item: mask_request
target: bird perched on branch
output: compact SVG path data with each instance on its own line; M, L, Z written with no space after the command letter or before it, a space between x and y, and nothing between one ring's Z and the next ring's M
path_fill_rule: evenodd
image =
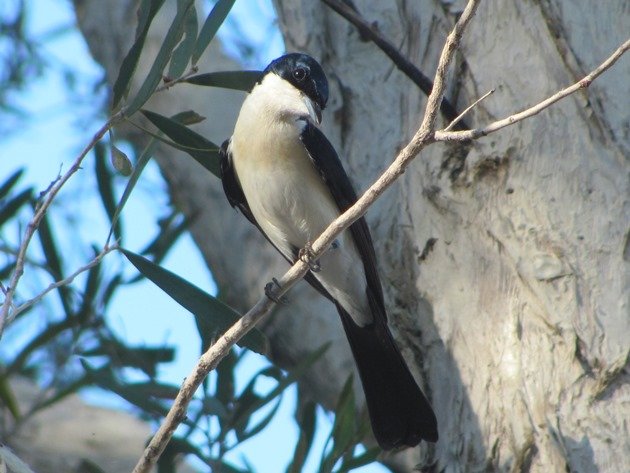
M243 103L232 137L221 147L221 168L224 191L231 205L238 208L264 235L271 244L291 263L308 256L310 245L334 219L356 202L357 197L334 148L319 128L328 97L328 83L321 65L307 54L286 54L270 63ZM335 304L357 365L375 438L383 449L417 445L423 439L434 443L438 437L436 417L428 401L414 380L388 328L382 289L377 270L375 252L365 218L360 218L341 234L319 260L310 262L310 269L305 278L316 289Z

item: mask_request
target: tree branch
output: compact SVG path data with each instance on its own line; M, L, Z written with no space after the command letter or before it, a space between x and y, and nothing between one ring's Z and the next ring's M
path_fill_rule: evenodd
M98 254L88 263L74 271L71 275L61 280L54 282L36 296L14 308L14 309L8 316L7 323L11 323L18 315L40 301L50 292L56 289L69 284L78 276L84 272L89 270L100 263L105 256L115 250L119 249L118 244L110 246L105 246L99 254Z
M482 137L535 115L539 113L553 104L581 89L588 88L594 80L616 63L627 50L630 49L630 38L617 48L611 56L606 59L603 63L582 79L570 86L561 90L555 94L533 106L522 111L492 123L482 128L463 131L448 131L447 129L435 132L435 141L465 141Z
M0 313L0 338L2 337L3 331L8 321L11 309L13 305L13 300L17 286L24 272L24 268L26 260L26 252L31 240L41 221L58 193L70 178L79 170L84 159L97 142L101 139L110 128L121 119L122 115L119 113L110 118L95 134L89 143L78 156L67 172L56 179L46 191L42 193L42 200L36 207L35 214L27 226L17 254L16 264L9 282L9 286L6 287L5 296Z
M429 96L433 87L433 82L409 60L401 54L397 48L383 35L375 24L371 24L362 17L355 7L349 4L350 2L338 0L321 0L327 5L350 23L355 26L362 36L370 40L386 54L396 66L403 73L423 91L426 96ZM456 108L448 100L444 99L441 104L440 109L447 120L456 124L458 115ZM459 119L459 125L455 126L456 130L465 130L469 128L467 124Z
M329 247L337 236L363 215L374 201L399 177L410 162L424 147L433 142L433 130L445 87L445 75L466 26L472 17L481 0L469 0L466 8L448 37L440 58L433 88L429 96L423 122L411 141L398 155L395 160L385 172L358 200L354 205L332 222L324 232L312 243L311 250L315 259L319 258ZM178 425L186 416L186 410L195 392L208 373L216 367L222 358L226 356L232 346L236 343L273 307L274 302L264 294L256 304L203 354L191 373L186 379L165 419L151 440L134 468L132 473L148 473L166 447ZM306 274L309 268L308 264L299 259L278 281L278 286L272 295L276 299L283 295Z

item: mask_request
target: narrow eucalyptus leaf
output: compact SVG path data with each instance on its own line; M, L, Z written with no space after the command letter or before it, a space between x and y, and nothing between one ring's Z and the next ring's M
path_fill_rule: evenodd
M0 375L0 399L11 415L16 422L21 416L17 399L13 391L6 375Z
M177 302L194 315L199 330L219 336L223 333L240 318L239 314L231 308L187 281L171 272L155 264L143 257L127 250L120 250L140 272L164 291ZM260 331L254 328L241 339L237 344L264 355L267 351L267 340Z
M278 398L276 403L269 413L266 414L263 419L253 426L248 428L245 432L242 432L239 436L239 441L242 442L260 433L271 421L275 416L281 404L282 398Z
M95 158L95 171L100 198L110 221L110 224L113 228L116 239L121 239L122 235L122 229L119 221L114 224L113 218L116 212L116 201L114 191L113 177L106 164L107 161L106 156L105 145L100 141L94 146Z
M353 444L353 440L356 429L356 415L355 400L353 386L353 377L351 375L346 382L342 390L335 412L335 418L332 434L334 442L330 455L333 464L346 453Z
M38 233L44 255L49 269L55 281L59 281L63 279L62 263L49 221L48 215L45 213L38 227ZM70 291L68 287L63 285L58 288L58 292L63 307L67 317L71 317L73 314L70 301Z
M220 167L218 153L218 146L192 130L174 120L151 111L145 110L141 112L161 131L179 145L183 146L182 150L186 152L207 169L218 177L220 177Z
M271 366L262 370L252 378L239 397L239 407L234 417L236 422L246 425L245 419L249 419L253 413L275 399L283 393L292 383L296 381L320 359L329 347L331 343L326 343L317 350L311 353L287 374L283 375L277 367ZM246 403L241 400L247 396L253 397L250 393L254 392L255 383L258 376L269 376L278 380L278 384L270 392L263 396L256 396L255 402Z
M145 396L141 392L134 390L133 386L127 386L117 378L109 366L103 368L97 369L93 367L85 360L81 358L81 362L88 375L92 380L96 384L100 387L110 391L116 394L132 404L137 406L147 413L165 416L168 412L165 406L158 402Z
M139 16L140 20L136 34L136 39L123 61L120 68L116 81L113 87L113 104L112 108L116 108L121 99L127 95L133 75L136 69L142 49L148 33L149 28L153 19L165 0L143 0L139 8Z
M78 312L80 318L85 321L91 316L92 316L93 306L98 291L100 287L101 277L100 269L102 268L100 263L90 268L83 292L83 297L81 303L81 307ZM97 251L94 251L94 255L96 255Z
M303 401L299 397L295 417L300 429L299 437L293 454L291 463L287 467L286 473L301 473L313 443L315 429L316 415L316 404L312 401Z
M126 109L125 114L130 117L143 106L153 93L161 81L163 72L171 57L172 53L182 36L184 24L188 11L193 4L195 0L178 0L178 4L177 13L170 27L165 36L163 43L147 76L136 95Z
M133 166L130 160L127 155L114 145L112 143L111 148L111 161L114 168L122 175L126 177L130 176L133 171Z
M205 120L207 118L200 115L196 112L192 110L188 110L176 114L169 118L175 121L184 125L190 125L199 123Z
M120 214L146 165L154 153L157 143L155 140L151 140L138 158L135 166L129 178L120 200L111 218L112 225L108 237L108 241L112 234L115 233L115 229L119 219Z
M196 9L194 5L189 9L188 14L185 20L184 29L184 38L174 51L170 63L168 73L169 78L174 79L179 78L184 72L193 52L197 38L198 26L198 21Z
M24 173L24 169L22 168L16 171L7 178L5 182L0 185L0 199L4 198L10 191L18 181Z
M1 203L0 208L0 227L13 218L18 211L25 205L31 201L33 192L31 188L28 188L17 195L5 203Z
M209 14L205 21L198 38L192 56L192 61L193 65L197 63L210 42L214 37L219 28L224 21L236 0L218 0Z
M245 70L243 71L223 71L200 74L192 76L184 81L188 83L198 85L224 88L249 92L253 89L254 85L259 81L262 75L262 71L254 70Z

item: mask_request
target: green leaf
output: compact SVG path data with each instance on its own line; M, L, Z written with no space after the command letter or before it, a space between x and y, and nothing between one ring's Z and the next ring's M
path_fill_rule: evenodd
M129 197L145 167L154 153L157 143L155 140L151 140L145 148L137 160L136 165L131 175L128 180L127 184L119 202L111 218L112 225L107 240L109 241L116 228L121 213Z
M189 226L189 220L185 218L175 209L169 217L158 220L159 230L153 241L148 244L140 253L144 255L153 255L152 259L154 263L159 264L164 258L168 252L179 238L179 237L185 233Z
M243 470L237 468L231 464L226 462L223 460L211 460L210 464L212 472L225 473L247 473L247 471Z
M114 275L110 281L105 285L105 289L103 291L102 300L102 304L105 309L112 300L112 296L116 293L116 289L118 289L123 282L123 277L121 273L117 273L119 274Z
M188 83L198 85L225 88L235 90L250 92L261 77L263 71L253 70L245 70L243 71L225 71L200 74L190 77L184 81Z
M184 439L175 437L173 437L168 443L163 453L159 457L157 463L157 473L177 473L177 466L180 462L178 457L181 455L193 454L203 458L203 457L197 448Z
M217 367L217 374L216 391L215 393L216 397L224 406L232 404L235 397L235 368L238 362L238 358L233 347ZM203 346L201 351L204 352L207 350L208 346Z
M22 207L30 201L31 201L33 193L31 187L19 193L17 196L16 196L5 203L0 207L0 227L13 218L18 211Z
M310 354L288 373L285 376L277 367L271 366L266 368L257 373L248 384L239 398L238 405L244 404L244 409L239 408L235 413L233 421L234 425L246 425L245 419L249 419L254 412L267 404L283 393L287 387L296 381L320 359L329 347L331 343L327 343ZM258 376L268 376L277 379L278 383L270 392L250 403L242 403L243 394L250 395L249 391L253 392L255 381Z
M312 446L315 431L316 415L316 404L312 401L301 402L302 400L298 398L298 405L296 409L296 420L300 429L299 437L292 458L291 462L287 468L286 473L301 473Z
M282 398L278 396L278 400L271 410L267 413L263 419L253 426L248 428L246 431L239 433L239 431L236 431L238 441L241 443L254 436L261 432L265 427L269 424L276 414L281 404Z
M143 257L127 250L120 250L138 270L164 291L177 302L194 315L199 331L209 337L215 338L221 335L241 317L237 312L192 284L171 272L155 264ZM242 346L264 355L267 351L267 340L260 331L255 328L249 332L237 343Z
M62 265L61 261L49 222L47 214L44 214L38 227L38 233L42 248L48 267L53 278L57 282L63 279ZM68 286L60 286L58 292L63 308L68 318L72 317L73 313L70 301L71 294Z
M171 119L181 124L186 125L190 125L199 123L205 120L207 118L200 115L191 109L186 111L180 112L172 116Z
M196 43L192 57L192 62L194 66L197 63L210 42L214 37L219 28L224 21L236 0L218 0L206 19L200 33Z
M8 381L8 377L4 374L0 374L0 399L4 405L12 415L13 420L17 421L21 416L19 409L19 405L16 398L14 393Z
M14 172L0 187L0 199L4 198L10 191L18 181L24 173L24 169L22 168Z
M237 436L240 440L242 435L245 431L250 419L254 412L265 406L269 402L282 393L281 391L272 397L262 397L255 392L256 382L260 376L265 376L272 377L279 382L285 377L279 368L272 366L268 366L257 373L250 379L248 383L235 400L233 414L231 421L231 425L234 429Z
M352 442L356 424L356 411L353 385L353 376L351 375L346 382L343 389L335 411L335 421L333 427L333 437L334 441L333 456L341 457L342 454L347 451Z
M139 91L126 108L125 112L126 116L131 116L143 106L153 93L159 84L162 78L162 74L171 57L173 50L182 36L184 24L189 9L193 4L195 0L178 0L177 13L168 31L165 36L163 43L149 72Z
M114 339L102 338L99 346L82 352L82 356L105 356L109 358L116 367L132 367L137 368L145 372L149 376L154 378L157 373L157 365L160 363L165 363L173 361L175 353L174 348L167 348L130 347Z
M130 403L138 407L147 413L164 416L168 413L168 409L160 403L147 397L131 386L126 385L117 378L111 368L107 366L103 368L96 369L83 359L80 360L87 373L95 384L118 395ZM184 422L189 423L186 419Z
M112 108L116 108L121 99L127 95L130 87L131 80L136 69L143 46L145 41L152 21L164 2L164 0L143 0L139 8L139 15L140 19L136 35L136 39L123 61L113 88L113 104Z
M353 377L351 374L345 383L339 398L335 412L335 419L331 433L326 445L332 440L333 444L331 449L323 458L320 465L320 473L332 471L334 466L353 443L352 442L355 430L355 422L356 416L353 386Z
M0 268L0 281L7 279L10 277L15 267L15 260L13 260L8 263ZM24 314L24 312L21 313Z
M110 221L110 225L117 240L121 240L122 236L122 229L119 220L113 221L116 214L116 202L112 175L107 168L105 153L105 145L100 141L94 146L95 160L95 171L100 198Z
M81 307L78 312L78 316L84 323L93 313L94 308L93 306L96 296L101 284L101 271L100 273L101 265L100 263L89 269L81 303ZM98 254L97 250L93 247L94 257Z
M179 392L180 388L177 386L152 381L139 383L132 383L128 384L129 387L134 389L138 394L153 398L174 400Z
M192 130L174 120L153 112L146 110L140 111L161 131L178 144L184 147L183 149L198 162L216 176L220 178L220 166L218 152L218 146Z
M196 9L193 3L186 17L184 27L184 38L174 51L171 60L168 73L168 77L172 79L179 78L184 72L193 52L197 38L198 26L198 21Z
M112 143L111 146L111 161L114 168L119 173L124 176L127 177L131 175L133 171L133 166L130 160L126 154L118 148Z

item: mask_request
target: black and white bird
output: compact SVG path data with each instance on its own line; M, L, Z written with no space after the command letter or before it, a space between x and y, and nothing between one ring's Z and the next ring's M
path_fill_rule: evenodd
M223 144L221 151L221 168L224 191L231 205L238 208L289 262L294 263L305 248L321 234L330 223L358 199L334 148L319 128L328 97L328 83L321 65L309 55L294 53L282 56L270 63L243 103L232 137ZM371 236L365 220L361 218L340 236L306 276L308 282L336 305L359 371L375 438L383 449L417 445L423 439L434 443L438 438L436 417L428 401L414 380L387 326L387 319Z

